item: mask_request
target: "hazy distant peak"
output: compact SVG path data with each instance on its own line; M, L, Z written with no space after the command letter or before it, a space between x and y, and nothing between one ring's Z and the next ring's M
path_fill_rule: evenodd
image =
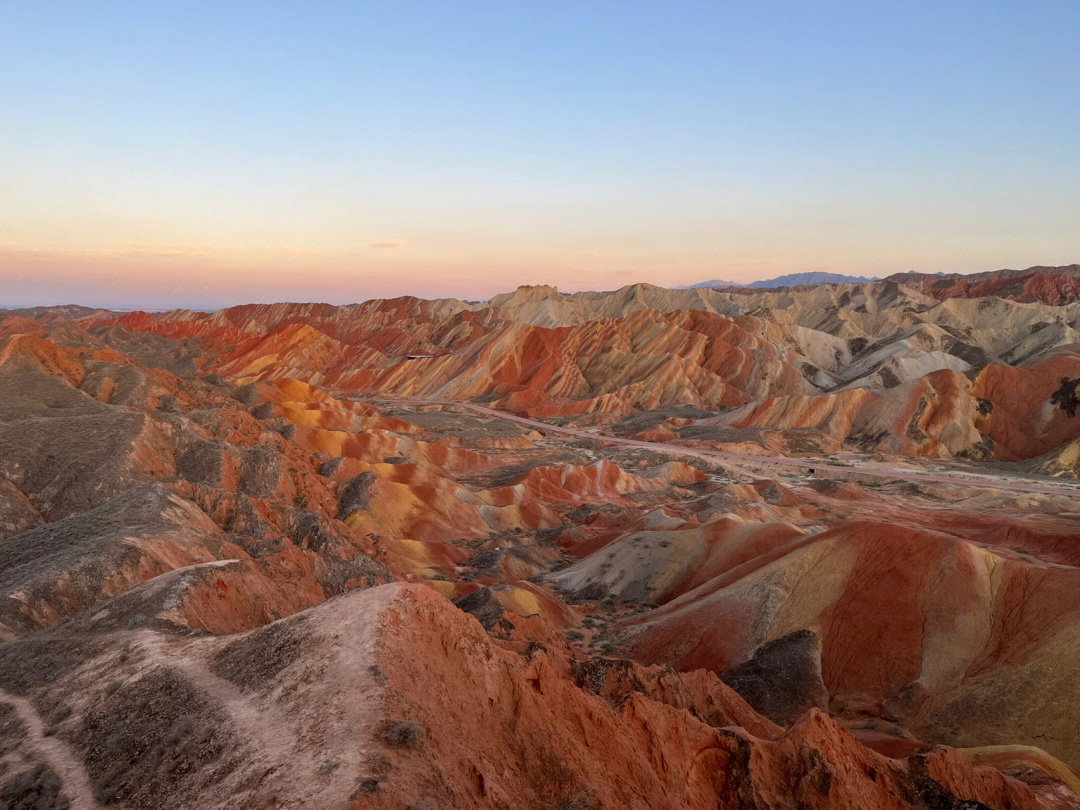
M677 287L679 289L719 288L724 287L739 287L743 286L742 284L718 279Z
M678 289L720 288L729 287L744 287L757 289L835 283L858 283L879 280L875 277L866 277L824 272L806 272L778 276L771 279L765 279L746 284L717 279L684 286Z
M835 283L859 283L877 280L873 277L854 276L827 272L808 272L783 275L770 279L756 281L746 286L753 288L768 288Z

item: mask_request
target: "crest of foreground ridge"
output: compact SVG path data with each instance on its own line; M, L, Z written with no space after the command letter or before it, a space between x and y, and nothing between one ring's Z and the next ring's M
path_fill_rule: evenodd
M611 659L584 660L559 642L517 649L488 635L477 621L423 584L390 584L345 595L253 631L221 637L188 637L147 629L93 631L94 624L113 628L142 598L154 598L152 581L97 610L94 618L71 621L4 647L3 737L6 749L40 765L79 806L112 803L134 807L561 807L565 808L924 807L1067 807L1049 793L1041 795L996 770L972 765L955 751L937 748L901 761L867 750L830 717L814 709L785 730L759 716L713 675L700 671L682 674Z

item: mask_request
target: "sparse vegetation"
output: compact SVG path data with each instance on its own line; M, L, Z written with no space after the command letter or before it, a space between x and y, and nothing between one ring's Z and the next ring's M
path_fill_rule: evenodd
M0 805L7 810L67 810L70 806L70 802L61 790L61 781L58 775L44 763L39 763L34 767L16 775L6 782L0 790Z
M61 724L71 716L72 710L70 706L62 702L52 713L48 718L44 733L48 736L57 733Z
M393 746L413 749L422 747L426 741L426 734L422 725L416 722L403 722L388 724L384 734L387 743Z
M536 758L534 776L540 805L543 810L601 810L601 805L593 790L582 787L580 777L551 751L541 751Z
M321 774L327 774L335 770L340 766L340 762L335 759L327 758L322 760L318 767L318 772Z
M554 803L545 803L545 810L600 810L601 804L593 791L586 789L563 797Z
M482 587L472 593L455 600L454 604L460 609L476 617L486 631L491 632L498 627L505 629L512 626L504 617L504 610L494 591L488 587Z
M12 706L6 703L0 703L0 758L17 749L26 738L27 730Z
M87 713L77 732L68 741L81 750L99 802L107 805L121 800L133 807L157 808L163 805L165 797L175 797L181 779L195 773L217 759L227 750L235 750L235 744L228 732L223 718L207 706L205 699L185 680L168 670L157 670L126 689L116 691L104 701L100 708Z
M354 800L360 796L367 795L372 795L379 792L379 783L378 779L371 777L367 777L360 780L357 785L350 798Z
M269 624L241 635L220 650L211 666L211 670L217 675L245 688L257 688L273 678L301 656L308 638L297 627L303 618Z
M15 640L0 646L0 682L8 690L21 695L34 688L54 683L100 651L100 643L97 639L41 636Z

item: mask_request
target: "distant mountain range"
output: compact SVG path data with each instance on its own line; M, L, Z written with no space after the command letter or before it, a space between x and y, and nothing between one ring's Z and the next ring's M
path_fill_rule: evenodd
M734 287L767 288L834 283L854 283L878 280L873 277L866 277L824 272L806 272L782 275L771 279L760 280L746 285L722 280L713 280L685 286L683 289Z
M737 287L744 286L738 283L717 279L688 285L684 285L676 288L680 289L720 288L725 287Z

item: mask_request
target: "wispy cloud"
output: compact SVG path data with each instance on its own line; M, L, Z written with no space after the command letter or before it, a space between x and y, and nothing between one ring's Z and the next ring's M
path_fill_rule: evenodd
M395 249L405 247L406 243L400 240L390 240L384 241L370 243L366 244L368 248L377 249Z

